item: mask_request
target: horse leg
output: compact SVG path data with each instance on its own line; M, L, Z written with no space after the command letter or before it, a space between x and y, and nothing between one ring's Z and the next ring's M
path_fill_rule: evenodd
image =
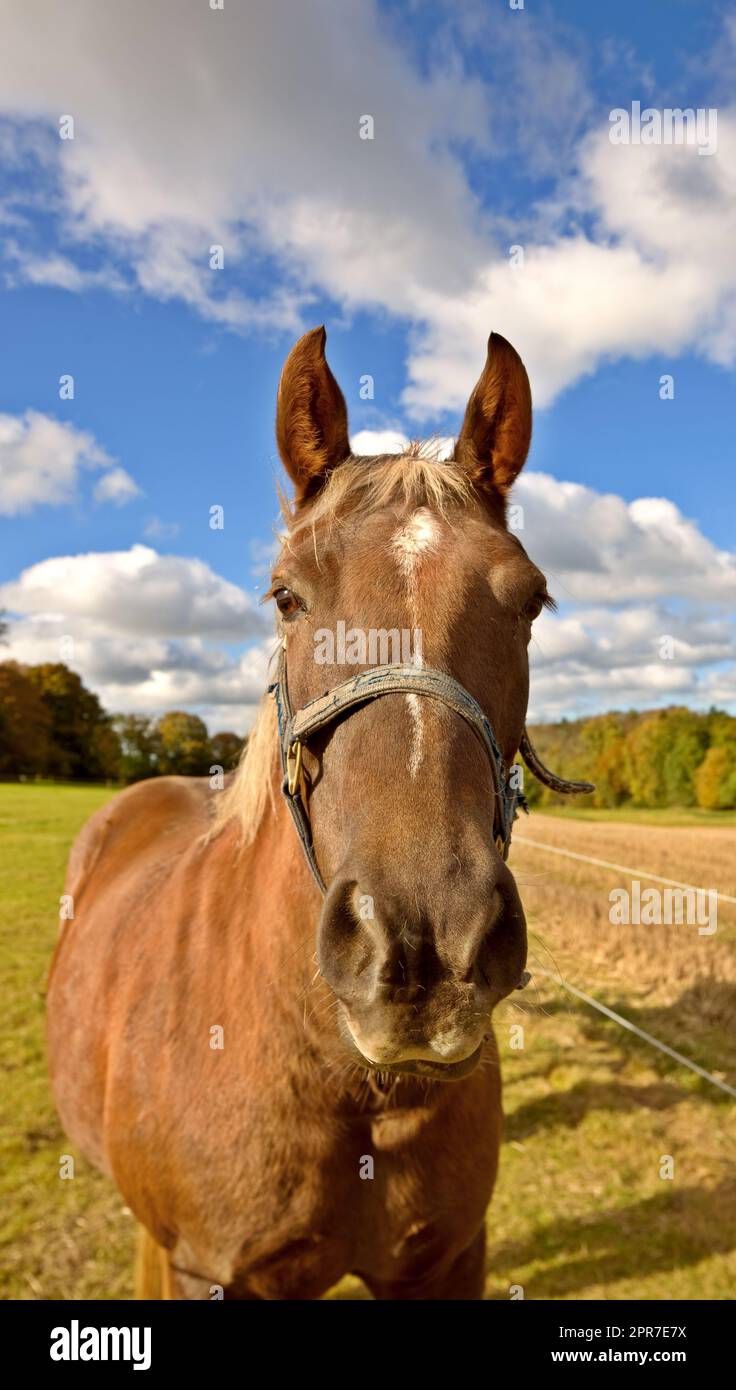
M137 1300L172 1300L175 1296L173 1290L168 1251L158 1244L144 1226L139 1225L138 1229L135 1274L135 1291L134 1295Z
M485 1280L485 1259L486 1237L485 1227L482 1227L470 1245L460 1253L450 1266L431 1267L421 1273L413 1273L393 1281L374 1281L368 1276L361 1276L375 1298L379 1300L480 1300L483 1295Z

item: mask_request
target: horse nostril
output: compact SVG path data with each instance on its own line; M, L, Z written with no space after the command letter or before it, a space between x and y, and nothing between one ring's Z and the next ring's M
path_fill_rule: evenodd
M360 885L355 876L333 879L324 904L317 933L317 957L321 974L340 999L344 1000L373 994L377 986L379 973L388 952L385 929L375 909L373 896Z
M476 948L473 964L476 981L495 998L500 998L517 989L523 989L531 978L525 969L526 957L526 922L516 888L510 875L503 876L494 893L494 908L490 915L481 939Z

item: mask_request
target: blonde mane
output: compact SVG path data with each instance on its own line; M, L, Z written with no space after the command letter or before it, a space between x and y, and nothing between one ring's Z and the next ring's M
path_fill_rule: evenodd
M274 772L278 763L278 746L276 712L273 697L264 693L237 768L229 784L216 798L210 837L219 833L231 819L238 819L241 845L245 847L252 843L267 810L275 811L274 784Z
M371 513L399 500L409 506L426 505L444 515L450 507L468 505L475 491L461 463L440 459L441 441L412 442L404 453L374 457L349 456L333 473L314 502L299 511L282 495L280 500L287 531L279 537L284 548L307 528L311 528L316 545L317 527L330 528L348 514L361 510ZM266 813L275 811L274 783L279 760L276 712L272 696L264 694L239 765L229 785L218 797L210 835L218 834L232 818L239 822L241 846L251 845Z

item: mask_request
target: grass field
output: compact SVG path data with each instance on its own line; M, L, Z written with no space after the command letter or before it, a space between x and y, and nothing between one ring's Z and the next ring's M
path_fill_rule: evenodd
M610 816L593 812L581 816L536 814L519 826L511 858L530 922L530 971L548 970L496 1012L496 1027L502 1050L507 1124L499 1183L489 1214L488 1297L508 1299L510 1287L521 1285L528 1299L691 1299L732 1297L736 1283L736 1119L734 1101L566 993L555 980L570 981L736 1086L736 908L723 906L715 935L700 937L694 927L610 927L608 890L624 881L619 874L524 845L523 837L736 895L736 834L729 818L648 813ZM42 986L56 935L56 915L69 843L84 819L112 793L104 788L0 785L0 821L3 1020L1 1293L4 1298L107 1298L132 1296L133 1222L114 1187L78 1156L75 1181L59 1180L59 1156L74 1151L61 1131L49 1098L45 1075ZM330 1296L349 1299L366 1296L357 1280L345 1280ZM674 1179L659 1176L664 1155L674 1160ZM518 1024L524 1027L524 1048L512 1047Z

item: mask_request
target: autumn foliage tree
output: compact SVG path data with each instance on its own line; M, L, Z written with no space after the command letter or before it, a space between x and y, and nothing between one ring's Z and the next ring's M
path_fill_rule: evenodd
M13 660L0 663L0 774L16 776L50 776L64 779L97 780L116 779L118 774L119 746L111 721L96 696L85 688L79 676L60 662L25 668Z
M159 718L156 729L160 745L159 768L162 773L197 776L206 775L212 764L212 752L206 726L199 716L180 711L172 711Z
M727 809L736 806L736 743L732 740L727 743L711 746L708 750L703 761L696 771L694 780L697 804L704 809L713 810Z
M86 688L78 674L62 663L48 663L26 668L28 679L36 690L50 717L50 750L47 771L50 776L72 780L104 780L117 778L120 753L119 741L113 727L111 718L104 710L97 696Z
M232 731L223 731L213 735L211 740L212 760L214 765L221 766L224 772L232 771L238 764L244 744L244 740Z
M576 804L610 807L628 804L651 808L698 805L710 809L736 808L736 719L721 711L700 712L674 707L660 711L611 713L583 720L531 726L531 734L542 760L565 777L589 779L597 788L592 796L576 799ZM527 775L525 789L531 805L565 804L565 798L543 787Z
M51 715L37 687L29 678L25 669L13 660L0 663L0 775L14 775L34 776L43 774L48 766L51 755Z
M228 772L236 766L245 741L233 732L223 731L209 737L203 721L196 716L174 711L157 720L136 714L117 715L113 723L121 745L120 779L127 783L159 775L207 775L214 766Z

